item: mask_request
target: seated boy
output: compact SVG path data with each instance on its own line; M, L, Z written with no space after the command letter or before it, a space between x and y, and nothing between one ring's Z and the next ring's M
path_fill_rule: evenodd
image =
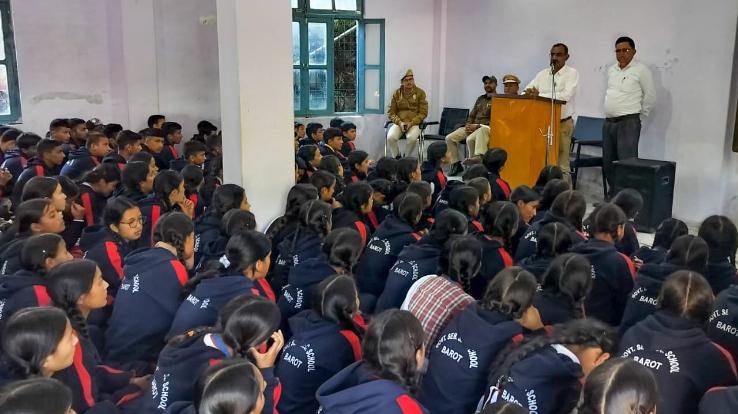
M100 164L102 160L110 151L109 140L103 133L95 132L88 135L85 146L71 152L68 160L61 169L61 174L68 177L73 180L77 180Z

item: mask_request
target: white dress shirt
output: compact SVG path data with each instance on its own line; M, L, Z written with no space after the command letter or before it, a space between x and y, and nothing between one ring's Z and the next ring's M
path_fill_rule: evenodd
M539 97L551 98L552 88L554 92L553 98L568 102L562 107L561 116L561 120L573 116L575 110L575 106L574 102L579 80L578 70L566 65L555 73L553 78L554 88L552 86L551 68L547 68L540 71L526 87L525 90L534 87L539 91Z
M607 74L607 89L604 103L605 117L615 117L638 113L645 117L649 114L655 102L656 92L651 72L645 65L634 59L622 70L617 63L609 68Z

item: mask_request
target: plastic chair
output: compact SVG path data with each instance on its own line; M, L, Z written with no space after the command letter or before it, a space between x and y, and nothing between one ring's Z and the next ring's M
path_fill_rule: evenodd
M585 116L578 116L572 136L571 145L570 164L571 172L572 188L576 189L578 172L580 168L601 167L604 194L607 195L607 184L605 172L603 165L603 158L581 153L582 146L589 146L602 148L602 130L605 119Z
M438 134L424 134L424 140L445 140L445 137L460 127L463 127L466 123L469 113L469 109L463 108L444 107L441 116L440 121L435 121L427 122L426 125L438 125ZM465 144L466 139L459 143L461 144ZM465 151L466 153L466 145L462 145Z

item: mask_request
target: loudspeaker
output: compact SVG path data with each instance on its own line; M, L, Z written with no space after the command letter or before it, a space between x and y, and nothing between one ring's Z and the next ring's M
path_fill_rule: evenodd
M633 158L613 162L615 191L625 188L633 188L642 195L644 202L643 207L635 219L636 229L641 232L654 233L659 224L665 219L671 217L672 213L675 173L676 166L674 162Z

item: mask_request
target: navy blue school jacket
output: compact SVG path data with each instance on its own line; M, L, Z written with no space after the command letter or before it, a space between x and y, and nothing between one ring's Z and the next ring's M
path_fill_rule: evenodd
M99 225L85 228L80 239L80 247L84 253L84 257L97 263L101 270L102 276L109 285L108 290L110 296L115 297L119 287L124 277L123 264L123 260L130 251L129 245L122 240L118 235L105 226Z
M531 273L535 276L539 284L541 284L543 280L543 276L553 260L553 257L539 257L538 255L534 255L525 258L520 261L519 265Z
M320 407L320 414L367 414L371 413L396 414L415 414L428 413L428 411L409 395L408 391L393 381L379 378L362 360L348 366L321 385L316 394Z
M164 145L161 150L158 154L154 154L156 164L160 171L165 170L170 168L170 162L178 158L179 154L175 147L171 143L167 138L164 138Z
M468 228L467 233L470 235L478 235L484 232L484 228L481 222L475 218L468 217Z
M577 403L581 389L580 378L583 375L579 361L574 354L562 345L550 345L533 352L523 359L512 366L509 375L510 379L501 392L494 384L490 386L483 398L483 406L502 400L518 404L522 406L529 411L541 414L569 414Z
M31 158L28 162L26 167L16 179L15 184L13 187L12 198L13 203L16 207L20 202L23 188L26 182L27 182L32 178L38 176L55 176L59 174L59 167L50 167L46 165L38 158Z
M318 389L322 384L349 365L361 359L361 340L352 330L343 330L334 322L326 320L312 310L306 310L290 318L289 323L293 336L288 340L276 365L276 374L284 389L276 410L282 413L307 414L315 413L319 406L315 396Z
M586 240L586 238L582 233L578 231L562 217L560 217L549 211L538 221L533 223L520 241L519 241L514 258L516 262L520 262L525 258L535 255L537 248L537 234L543 226L550 223L557 222L565 225L571 233L574 246Z
M400 307L413 283L421 277L432 274L437 274L443 241L436 240L430 236L426 236L416 243L406 246L400 253L397 260L389 271L384 289L377 301L375 312L378 313L385 310Z
M104 157L102 160L103 163L111 163L117 166L120 171L123 171L127 163L126 159L116 152L112 152Z
M645 263L659 263L664 261L669 250L658 246L654 247L642 246L631 256L641 260Z
M709 390L702 399L699 406L699 414L730 414L738 412L738 386L734 386L732 387L716 387Z
M705 276L713 289L714 294L716 295L727 288L738 283L738 277L735 266L727 259L720 261L711 261L708 263L708 267L706 271Z
M449 180L446 185L442 190L437 196L438 197L432 199L431 211L433 217L437 216L444 210L449 207L449 197L452 191L456 188L464 185L463 181L457 180Z
M202 280L180 305L169 330L168 338L181 334L198 327L214 326L218 320L218 316L222 308L233 298L242 295L265 296L274 302L274 296L270 288L263 292L261 285L269 285L263 279L256 283L243 275L225 275Z
M513 265L513 261L512 257L501 242L492 239L488 236L484 234L480 234L476 237L480 240L482 247L482 254L481 267L478 275L471 280L469 294L478 300L482 298L490 281L502 270Z
M86 226L91 226L96 224L100 224L104 221L102 219L103 211L107 202L107 197L93 190L92 187L85 183L83 183L78 186L80 191L79 198L80 203L83 207L85 212L84 221Z
M362 173L355 172L345 167L347 162L341 161L344 166L344 171L343 183L337 183L337 189L339 185L348 185L355 182L366 181L366 175ZM337 180L341 179L337 176ZM337 191L336 194L340 194Z
M60 175L66 176L75 181L81 179L85 174L93 169L102 162L102 159L91 155L88 149L84 146L70 152L66 162L62 168L61 167Z
M488 382L489 368L500 351L512 341L522 341L522 326L497 312L483 309L476 303L472 303L450 321L430 350L428 364L428 372L424 375L417 399L432 413L455 414L464 414L473 413Z
M343 142L341 150L341 152L344 156L348 157L349 153L357 149L356 148L355 143L344 136L343 138Z
M510 244L510 253L515 257L518 245L520 241L528 230L530 225L521 219L518 222L518 226L515 234L511 237Z
M31 235L20 235L10 241L4 245L0 247L0 274L5 275L14 273L19 270L21 270L20 253L25 242Z
M645 264L639 269L635 279L632 291L627 298L627 302L619 329L621 334L625 332L631 327L655 312L658 306L658 298L663 284L668 276L682 268L669 263L664 262L659 264Z
M721 292L716 298L713 307L713 311L706 327L706 331L710 339L728 350L734 358L738 358L738 286L734 285Z
M563 296L544 291L539 291L534 298L533 304L539 312L542 321L544 326L552 326L558 324L567 322L577 318L573 304Z
M419 240L422 236L414 231L411 226L393 215L389 215L380 225L378 229L372 236L363 252L356 270L358 288L360 292L378 296L383 292L388 273L403 248Z
M289 318L310 307L317 285L325 279L337 273L335 269L330 265L325 256L321 254L317 257L310 258L300 263L291 269L288 278L288 284L284 287L280 296L277 302L284 322L286 322Z
M631 257L639 250L640 246L639 242L637 238L637 233L634 222L630 220L625 223L624 230L624 234L623 238L616 243L616 249L620 252L629 257Z
M273 266L273 270L269 281L271 285L276 291L280 291L287 283L289 273L292 267L310 258L319 256L321 254L322 238L316 234L311 232L299 230L288 236L279 244L277 258Z
M215 238L207 241L200 245L200 257L199 261L196 261L194 269L196 272L204 269L208 264L214 260L218 260L225 255L227 244L229 240L228 236L221 233ZM203 243L202 239L199 243Z
M14 313L21 309L29 307L50 306L51 300L47 292L43 278L37 273L22 269L10 275L4 275L0 277L0 326L14 314Z
M361 237L363 245L365 246L371 236L371 229L365 221L365 218L360 216L356 213L343 207L340 207L333 210L332 217L332 229L345 228L351 228L357 230Z
M441 192L446 186L448 181L441 167L435 165L428 161L424 161L421 165L421 178L422 180L431 184L433 189L432 200L436 200Z
M660 310L629 329L623 336L620 342L620 351L623 357L630 358L650 369L655 375L660 393L660 398L656 408L658 413L691 414L697 412L700 399L711 387L735 385L738 380L734 360L725 349L710 341L700 325L665 311Z
M116 364L124 364L140 361L153 362L165 344L164 340L182 300L181 295L182 286L188 281L188 275L185 266L170 252L163 248L143 248L132 252L126 257L124 269L124 278L118 291L106 334L106 361Z
M194 258L194 262L198 267L204 263L203 258L206 245L213 242L221 237L221 217L219 217L213 213L206 214L195 221Z
M635 267L631 260L617 251L614 245L608 242L595 239L591 239L586 242L573 247L572 252L581 254L587 257L592 265L593 277L593 283L592 288L585 302L586 317L596 318L613 326L618 326L622 319L628 296L632 290L635 274Z
M488 175L488 179L492 192L493 197L493 201L509 201L511 193L511 189L509 184L506 181L496 174L490 172Z
M5 187L4 194L11 194L14 186L18 178L28 164L28 159L22 155L21 151L17 149L8 151L4 155L4 160L1 167L7 169L11 173L12 177Z
M157 195L152 193L145 198L137 202L144 219L143 228L141 236L135 243L137 248L151 247L153 244L155 226L161 216L169 211L169 209L164 201L160 199Z

